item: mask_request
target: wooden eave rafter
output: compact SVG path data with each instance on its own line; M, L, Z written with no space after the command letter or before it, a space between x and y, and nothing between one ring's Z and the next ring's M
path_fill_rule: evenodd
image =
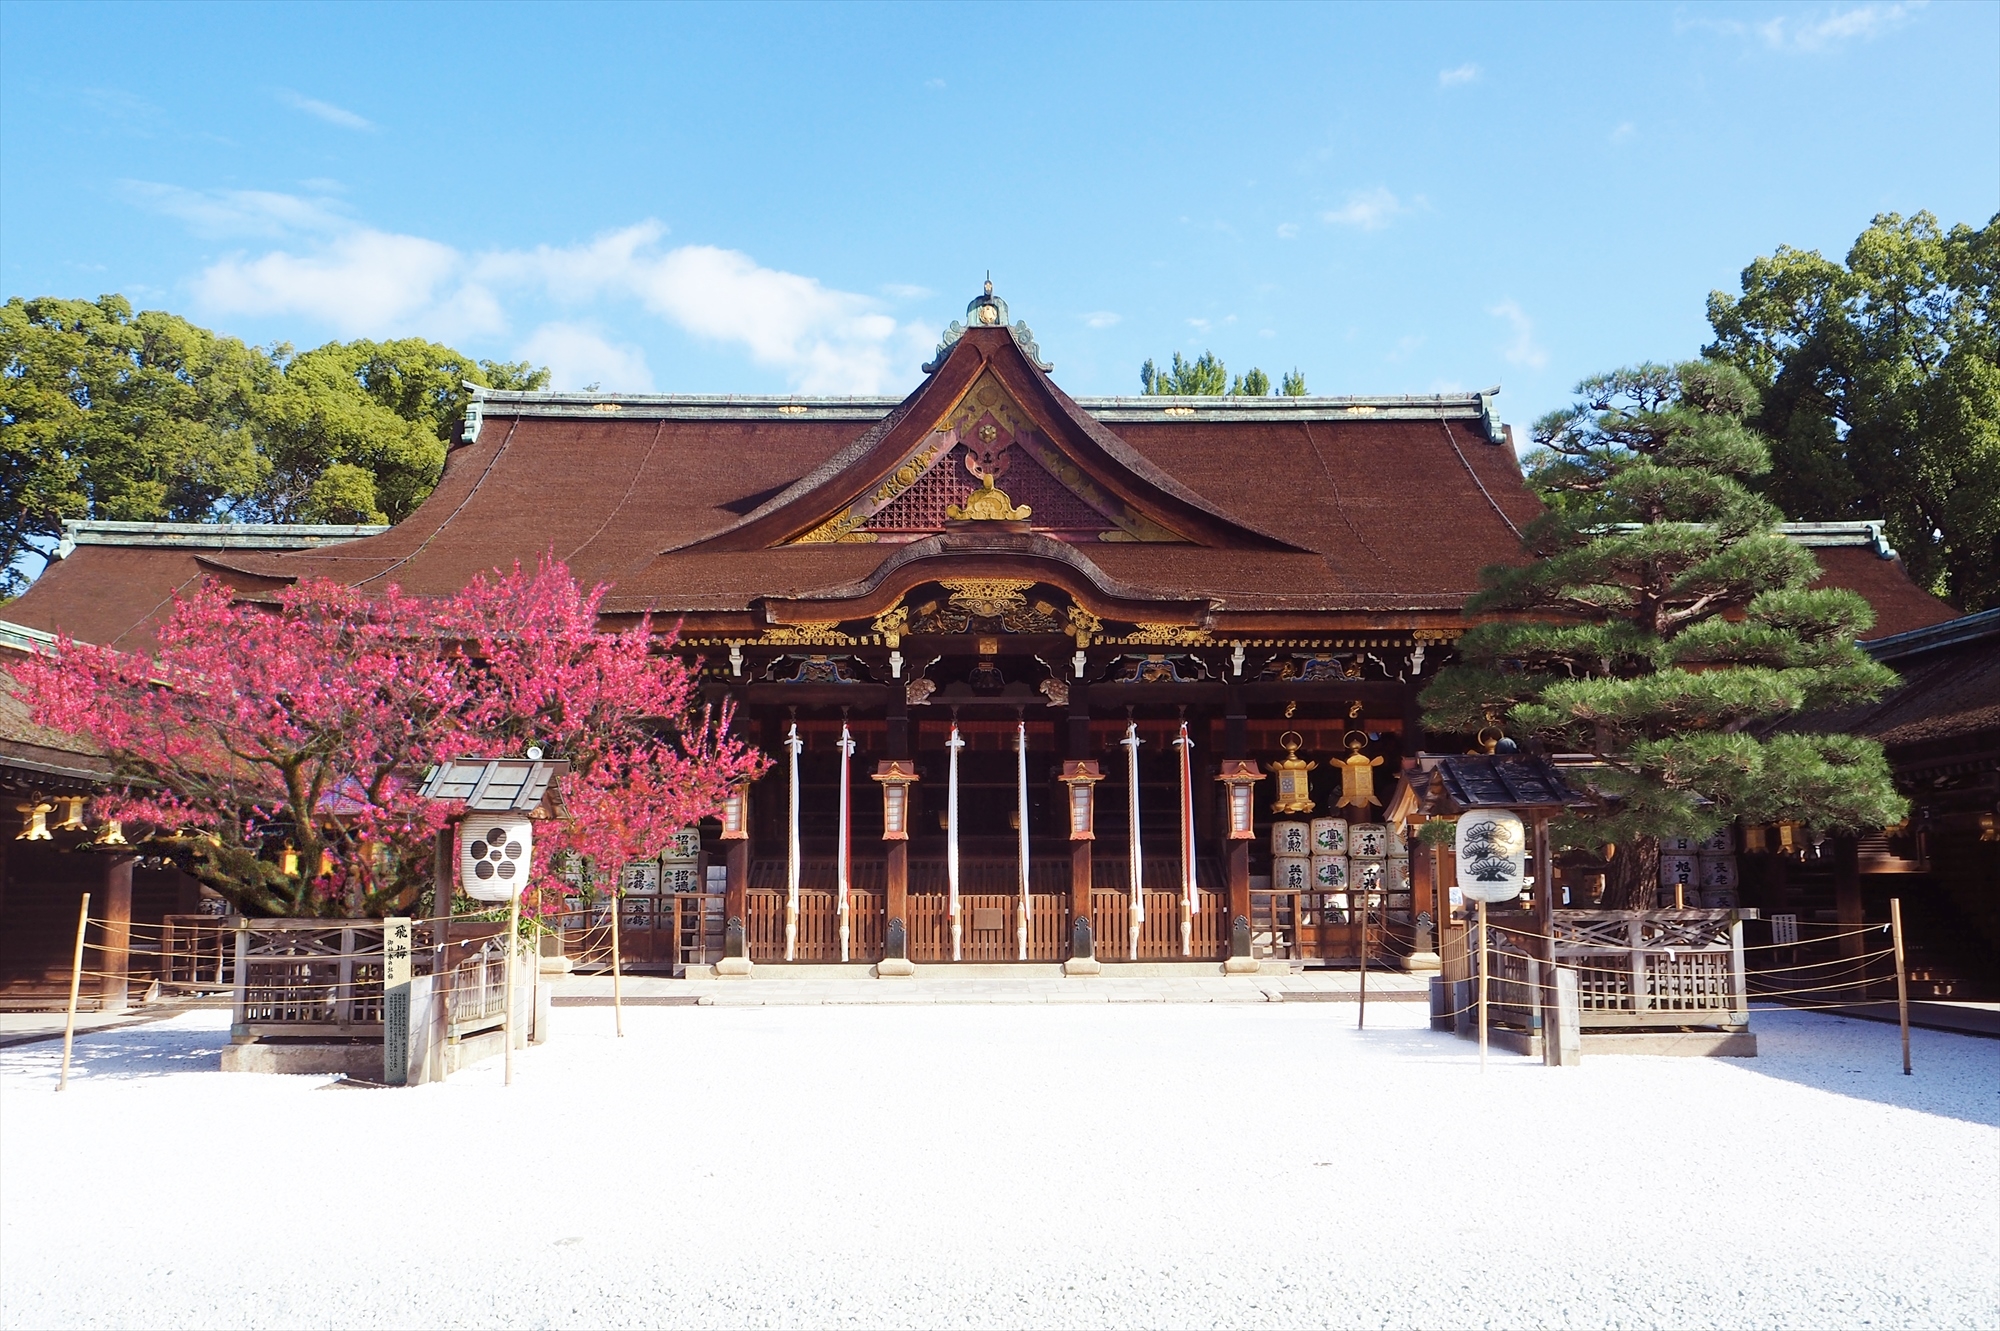
M983 375L991 374L1051 445L1111 497L1194 544L1220 548L1296 551L1301 547L1219 511L1151 463L1091 417L1027 359L1006 329L971 329L958 339L942 364L904 403L850 446L738 522L720 532L661 552L759 550L787 544L819 528L879 488L915 454Z

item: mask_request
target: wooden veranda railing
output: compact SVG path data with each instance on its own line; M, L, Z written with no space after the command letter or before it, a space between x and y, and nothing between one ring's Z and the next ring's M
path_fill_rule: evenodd
M1553 912L1553 938L1547 942L1535 934L1532 915L1511 913L1493 915L1492 1009L1501 1024L1537 1027L1548 960L1536 953L1552 950L1554 965L1577 971L1580 1023L1584 1029L1699 1026L1748 1027L1749 1015L1740 912L1729 910L1635 911L1557 911Z
M722 955L725 927L725 895L720 893L669 893L654 895L628 895L621 899L619 950L623 966L635 969L667 969L677 973L683 966L712 963ZM609 967L612 962L611 916L608 901L592 907L568 911L543 919L544 925L560 934L563 955L579 965Z

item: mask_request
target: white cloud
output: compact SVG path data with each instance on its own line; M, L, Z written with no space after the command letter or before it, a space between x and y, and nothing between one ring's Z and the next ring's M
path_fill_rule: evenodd
M1489 315L1501 319L1511 327L1512 337L1502 346L1501 354L1509 363L1535 369L1543 368L1548 362L1548 352L1535 340L1533 322L1516 301L1509 299L1487 309Z
M352 226L352 222L338 213L330 200L265 191L239 190L197 191L155 182L124 180L118 185L122 193L138 206L179 219L204 237L280 236L300 231L327 232Z
M931 289L917 285L898 283L883 284L881 289L885 294L899 299L916 300L927 298L935 294Z
M927 89L934 90L941 90L947 87L946 79L941 78L930 78L925 81L923 86Z
M1924 6L1927 0L1904 0L1898 3L1870 4L1828 10L1802 16L1780 15L1759 23L1704 17L1676 17L1675 26L1678 31L1702 29L1733 37L1760 41L1773 50L1823 51L1849 41L1873 39L1905 24Z
M1115 312L1103 311L1096 311L1083 316L1086 326L1093 329L1109 328L1120 322L1121 316Z
M1344 207L1323 213L1322 220L1330 223L1356 226L1365 230L1377 230L1385 227L1396 217L1408 211L1409 207L1386 187L1378 186L1369 189L1351 192Z
M1300 229L1298 224L1288 222L1279 225L1276 229L1276 233L1279 238L1288 239L1296 237Z
M553 388L559 389L581 389L593 383L606 392L652 392L655 386L643 350L632 344L615 345L585 326L554 321L537 328L515 353L519 357L550 368Z
M280 90L277 95L285 104L333 125L354 130L372 130L376 128L373 122L356 113L331 103L311 98L290 90Z
M300 313L321 319L347 336L382 335L421 328L443 336L447 331L490 332L502 327L498 307L489 294L468 288L443 290L461 268L461 259L453 248L427 239L360 228L335 238L305 255L278 249L257 257L231 256L207 268L193 283L197 301L216 312L258 315Z
M1186 321L1188 325L1200 331L1208 331L1211 326L1210 320L1199 318L1190 318Z
M1468 62L1457 67L1440 71L1438 75L1438 83L1440 87L1451 87L1473 82L1479 77L1481 70L1477 64Z
M1636 127L1630 120L1621 122L1611 130L1607 139L1614 144L1621 144L1636 136Z
M447 339L503 332L517 297L540 295L566 307L628 301L694 336L741 347L758 363L776 368L800 391L875 394L905 383L931 350L935 329L894 319L870 297L829 288L814 278L765 267L741 252L701 244L662 248L667 228L651 220L576 245L465 254L443 242L364 227L336 213L326 201L255 192L195 192L164 186L137 186L132 193L143 203L214 234L288 234L297 243L256 255L238 253L211 265L193 280L197 302L210 312L258 315L301 314L326 322L346 337L418 334ZM623 382L651 381L642 362L629 361L630 347L584 352L577 325L556 322L550 335L577 364L598 364L604 383L615 368Z

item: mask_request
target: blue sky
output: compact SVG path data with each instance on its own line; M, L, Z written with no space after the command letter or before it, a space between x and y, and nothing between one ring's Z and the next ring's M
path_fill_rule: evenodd
M902 392L988 270L1072 394L1135 393L1143 359L1213 349L1235 370L1303 368L1314 392L1429 392L1503 384L1503 415L1520 422L1561 403L1579 376L1634 360L1686 357L1705 341L1704 297L1781 243L1841 253L1876 212L1925 210L1978 225L2000 209L2000 4L1307 7L865 6L50 6L0 5L0 268L6 295L122 293L258 343L425 334L476 354L552 364L560 387L699 392Z

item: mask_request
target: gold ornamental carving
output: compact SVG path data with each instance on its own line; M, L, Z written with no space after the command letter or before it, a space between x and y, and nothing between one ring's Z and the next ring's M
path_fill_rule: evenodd
M990 474L983 477L981 487L970 494L963 506L951 505L946 508L946 518L957 521L1024 521L1030 516L1031 509L1028 505L1013 506L1007 495L995 488L993 478Z
M1069 610L1066 629L1074 638L1078 649L1088 648L1095 637L1103 629L1103 621L1097 616L1079 606L1072 606Z
M1010 613L1018 613L1026 608L1025 592L1034 585L1031 579L945 579L940 582L948 591L950 604L973 615L984 618L1004 618Z
M899 647L901 635L909 630L909 608L898 604L872 620L872 629L883 636L886 645L893 649Z
M838 621L809 621L793 625L782 625L766 629L759 640L762 645L830 646L855 646L855 638L837 629Z
M906 456L899 466L868 495L846 507L794 540L794 544L871 543L878 539L875 534L860 529L865 522L902 495L958 444L956 432L932 432Z
M1134 645L1191 646L1212 645L1215 639L1209 630L1197 627L1155 623L1138 623L1133 632L1115 640L1120 643Z

